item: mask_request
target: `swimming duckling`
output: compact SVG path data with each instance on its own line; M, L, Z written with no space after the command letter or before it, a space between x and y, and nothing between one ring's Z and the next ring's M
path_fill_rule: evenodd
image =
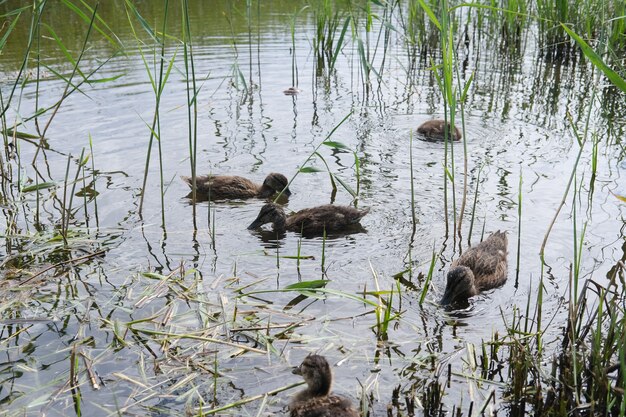
M292 401L289 407L291 417L359 417L359 413L353 408L350 400L336 395L329 395L331 390L332 382L332 372L328 363L324 357L319 355L309 355L304 360L300 366L294 368L292 373L302 376L308 385L306 389L298 393Z
M445 140L445 133L444 129L446 124L444 120L437 119L427 121L422 124L417 128L417 132L424 136L426 139L434 141L441 141ZM449 138L455 141L459 141L462 137L461 130L455 125L453 131L450 122L447 123L448 129L447 127Z
M270 173L265 179L261 186L243 177L237 176L216 175L196 176L196 192L199 194L209 196L216 199L241 199L257 197L258 198L268 198L280 192L287 196L292 195L288 187L288 180L284 175L277 173ZM193 187L192 178L187 176L180 177L191 187Z
M283 94L290 96L293 96L298 94L302 91L296 87L289 87L283 91Z
M360 219L368 213L369 209L360 210L352 207L332 205L325 205L302 210L287 217L281 207L273 203L268 203L262 207L256 219L252 222L248 228L250 230L256 229L267 223L272 223L275 231L282 231L287 230L301 232L304 234L320 234L324 232L335 232L349 229L359 223Z
M503 285L507 278L507 250L508 240L505 232L497 231L475 247L470 248L452 263L447 275L447 283L445 291L440 303L446 305L462 302L466 302L468 298L478 294L483 291Z

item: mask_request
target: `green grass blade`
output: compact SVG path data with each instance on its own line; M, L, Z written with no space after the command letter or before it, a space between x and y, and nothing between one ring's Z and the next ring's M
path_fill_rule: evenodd
M579 36L565 25L562 22L561 25L568 34L576 41L583 52L591 62L595 66L603 72L612 83L625 93L626 91L626 82L617 72L613 71L591 47Z
M426 13L433 24L440 30L442 29L442 26L430 7L422 0L418 0L420 5Z
M5 34L3 36L0 40L0 51L2 50L9 36L19 20L19 18L21 14L22 13L18 14L17 15L6 30Z
M352 195L353 199L357 197L357 193L346 183L339 177L335 174L332 174L332 175L344 188L348 193Z
M348 149L350 148L346 145L340 142L336 141L325 141L321 143L324 145L336 149Z
M343 45L343 41L348 27L349 27L351 16L348 16L345 21L334 51L329 67L329 68L331 72L334 68L336 60L342 45Z

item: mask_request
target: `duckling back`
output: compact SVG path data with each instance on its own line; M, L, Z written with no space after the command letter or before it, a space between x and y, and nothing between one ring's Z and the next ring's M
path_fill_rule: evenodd
M290 417L359 417L358 413L352 406L350 401L340 396L330 396L317 398L313 398L309 400L296 403L290 406Z
M435 119L424 122L417 128L417 132L421 134L425 139L435 141L441 141L445 140L446 126L446 121L439 119ZM454 129L453 130L450 122L447 123L447 131L450 140L458 141L461 140L462 136L461 132L455 124Z
M291 417L359 417L358 412L352 407L351 403L348 399L334 395L330 395L333 377L331 368L327 361L323 356L317 355L309 355L304 360L300 366L294 368L292 372L297 375L301 375L307 384L307 388L297 394L292 401L289 408Z
M327 232L335 232L349 229L358 224L363 217L369 212L369 208L361 210L348 206L340 206L330 204L312 208L304 209L286 218L286 229L293 231L306 233L323 233L324 229Z
M281 193L288 197L291 193L288 187L289 182L284 175L277 173L270 173L265 179L263 184L257 184L243 177L237 176L216 175L196 176L196 192L204 197L208 197L214 199L244 199L257 197L260 198L268 198L277 193ZM193 181L192 177L182 176L181 177L193 190Z
M446 288L440 303L446 305L460 303L466 303L468 298L478 294L483 291L501 286L507 281L507 249L508 241L506 233L498 231L494 233L478 245L469 249L465 253L452 263L448 272Z
M259 192L260 186L249 180L243 177L237 176L215 175L209 175L205 176L196 176L196 192L217 199L235 199L240 198L242 199L255 197ZM193 185L192 177L183 176L181 177L192 189Z
M471 270L474 276L474 284L478 292L483 291L503 285L507 278L507 253L508 239L505 232L498 231L493 233L481 243L467 250L465 253L452 263L451 268L457 266L466 266Z

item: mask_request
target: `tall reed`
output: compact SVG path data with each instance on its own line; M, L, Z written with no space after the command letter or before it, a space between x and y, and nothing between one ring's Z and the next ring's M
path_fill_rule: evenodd
M73 65L72 71L69 77L66 78L66 83L61 98L52 106L52 113L44 126L43 130L39 130L39 125L36 124L41 140L43 141L50 126L53 120L64 102L76 89L74 86L73 79L78 72L82 75L82 71L80 71L79 66L87 48L88 42L96 19L98 4L93 9L83 43L77 59L75 61L68 52L66 55L68 59ZM51 33L62 50L66 49L64 45L51 28L50 29ZM38 147L33 157L33 164L34 164L38 156L40 148Z
M196 193L197 185L196 181L197 147L197 123L198 119L197 96L199 92L196 82L192 42L188 0L186 0L182 3L183 29L182 33L183 39L183 54L185 66L185 76L187 96L188 128L188 146L191 176L192 178L192 213L194 230L197 230L196 213Z
M160 122L160 104L162 95L166 84L174 64L175 54L170 60L166 69L165 65L166 61L165 54L167 31L167 23L169 0L165 0L164 7L164 11L160 36L145 20L141 15L135 5L130 0L126 0L126 5L127 17L133 34L139 46L139 51L145 68L150 80L155 97L154 112L152 121L149 130L148 148L146 154L146 158L138 211L140 215L143 213L143 207L150 165L151 154L154 141L156 138L159 163L161 216L162 227L165 228L165 207L164 198L165 190L164 185ZM153 76L150 70L150 66L145 55L142 45L143 43L137 33L132 22L131 13L143 29L149 36L155 44L155 48L159 47L158 60L158 72Z

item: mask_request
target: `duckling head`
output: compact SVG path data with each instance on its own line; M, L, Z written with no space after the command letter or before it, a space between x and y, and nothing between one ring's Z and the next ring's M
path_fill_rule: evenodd
M445 291L440 303L443 305L448 305L460 302L466 302L468 298L476 295L478 291L475 286L475 278L471 269L465 266L457 266L449 269L447 276L447 283Z
M308 355L301 364L292 370L292 374L301 375L307 384L308 386L306 393L311 397L321 397L326 396L330 393L332 384L332 372L328 363L324 357L319 355Z
M283 175L279 173L270 173L265 179L262 186L261 193L261 197L270 197L276 193L282 193L288 197L292 194L288 187L289 182L287 178Z
M284 229L285 226L286 216L283 210L277 205L273 203L266 203L261 209L256 219L248 226L248 230L252 230L257 229L261 226L268 223L273 223L275 229Z

